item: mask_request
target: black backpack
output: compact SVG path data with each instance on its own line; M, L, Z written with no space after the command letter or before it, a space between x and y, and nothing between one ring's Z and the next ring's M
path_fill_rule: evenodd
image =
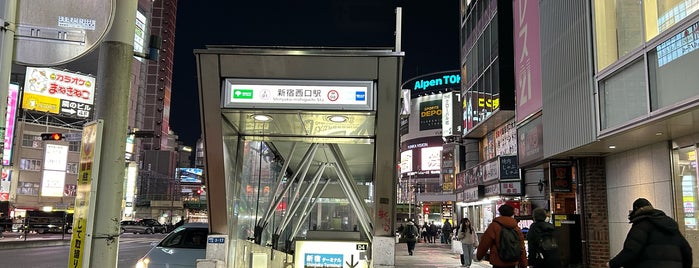
M538 244L539 246L537 250L537 258L544 259L552 255L550 254L558 249L558 242L554 236L553 231L542 231L538 240Z
M507 262L512 262L517 261L520 259L522 251L520 244L520 238L518 233L516 229L506 227L502 224L496 221L501 227L500 236L500 240L497 245L498 249L498 255L501 260Z

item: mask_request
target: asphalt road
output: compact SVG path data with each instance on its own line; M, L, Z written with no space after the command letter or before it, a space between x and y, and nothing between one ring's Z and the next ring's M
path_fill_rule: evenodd
M0 250L0 267L37 268L61 268L68 267L69 245L64 246L52 246L33 248L27 248L5 249ZM121 234L119 241L118 268L130 268L134 267L136 263L151 247L151 243L159 241L167 234L153 234L149 235L141 234ZM46 234L42 235L30 235L26 240L49 239L61 239L61 234ZM6 241L13 240L22 240L24 239L6 232L5 236L2 240ZM65 239L69 240L71 235L66 235Z

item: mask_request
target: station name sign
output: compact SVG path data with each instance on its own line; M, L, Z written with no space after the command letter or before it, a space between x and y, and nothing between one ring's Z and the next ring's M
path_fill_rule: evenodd
M323 80L282 80L260 79L225 79L224 84L224 100L222 104L223 108L288 109L335 110L351 110L370 111L374 109L374 85L372 81L345 81Z

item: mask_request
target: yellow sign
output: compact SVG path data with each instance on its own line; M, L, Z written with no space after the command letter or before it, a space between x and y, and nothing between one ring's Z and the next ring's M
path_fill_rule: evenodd
M95 156L95 149L97 145L98 137L98 128L101 124L86 124L83 129L81 145L79 172L77 183L77 190L75 206L73 229L69 258L69 263L68 267L75 268L83 267L84 253L86 249L87 240L86 240L88 220L90 217L90 203L93 165L96 161Z
M57 114L59 114L60 108L60 99L51 97L44 96L36 94L28 93L25 92L23 95L22 104L21 108L28 110L32 110Z

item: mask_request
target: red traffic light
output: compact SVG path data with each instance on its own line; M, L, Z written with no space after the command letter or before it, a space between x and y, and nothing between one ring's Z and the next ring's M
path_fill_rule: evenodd
M42 133L41 136L42 140L52 140L56 141L64 139L63 138L63 134L61 133Z

